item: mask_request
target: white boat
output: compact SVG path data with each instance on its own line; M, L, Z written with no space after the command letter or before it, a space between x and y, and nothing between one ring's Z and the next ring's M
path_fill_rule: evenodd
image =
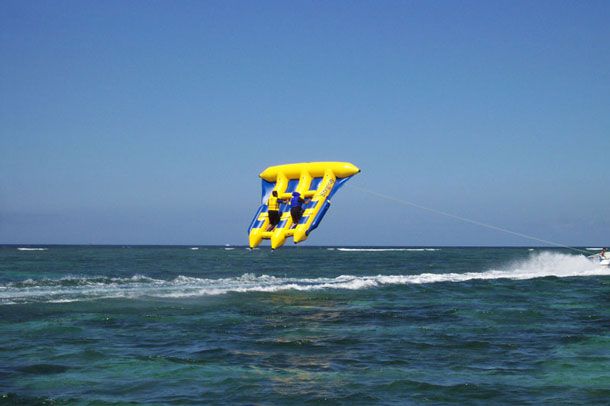
M603 250L602 252L586 257L589 259L600 266L601 267L610 267L610 253Z

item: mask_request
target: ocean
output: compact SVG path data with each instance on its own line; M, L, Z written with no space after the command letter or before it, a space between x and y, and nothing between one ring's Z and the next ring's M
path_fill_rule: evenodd
M393 248L287 247L271 252L267 247L250 251L243 247L37 246L0 246L0 404L255 404L259 405L312 404L608 404L610 397L610 270L598 268L583 256L569 250L544 248L460 248L438 247Z

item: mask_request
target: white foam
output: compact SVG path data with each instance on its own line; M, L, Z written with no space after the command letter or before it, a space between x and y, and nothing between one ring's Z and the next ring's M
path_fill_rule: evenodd
M350 252L376 252L397 251L418 252L431 251L429 252L438 251L441 249L433 248L335 248L339 251Z
M199 250L199 247L191 247L190 250Z
M258 276L248 273L236 277L212 279L187 276L179 276L171 280L154 279L143 275L135 275L127 278L89 277L68 277L60 279L52 279L28 280L0 285L0 304L11 304L36 302L53 303L62 303L113 298L180 298L219 295L235 292L273 292L290 290L307 291L334 289L359 290L391 285L424 284L447 282L455 283L473 280L487 280L502 279L523 280L547 277L571 277L604 276L610 275L610 269L599 267L584 257L550 252L533 253L528 259L501 268L480 272L454 273L425 273L410 275L375 275L367 276L343 275L336 277L296 278L262 275Z
M47 248L36 248L22 247L18 247L17 250L22 251L45 251L49 249Z
M594 251L600 251L603 249L601 248L586 248L587 250Z

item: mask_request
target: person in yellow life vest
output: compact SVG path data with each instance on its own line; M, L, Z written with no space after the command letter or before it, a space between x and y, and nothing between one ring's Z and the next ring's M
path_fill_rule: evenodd
M278 197L278 193L274 190L269 198L267 203L268 209L269 227L268 225L267 231L271 231L276 227L279 222L281 217L279 210L280 209L279 204L281 200Z

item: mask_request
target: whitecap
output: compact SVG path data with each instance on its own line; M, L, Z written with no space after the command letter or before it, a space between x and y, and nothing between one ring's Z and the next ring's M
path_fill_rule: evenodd
M429 252L438 251L441 249L435 248L336 248L336 250L346 252L379 252L396 251L419 252Z

